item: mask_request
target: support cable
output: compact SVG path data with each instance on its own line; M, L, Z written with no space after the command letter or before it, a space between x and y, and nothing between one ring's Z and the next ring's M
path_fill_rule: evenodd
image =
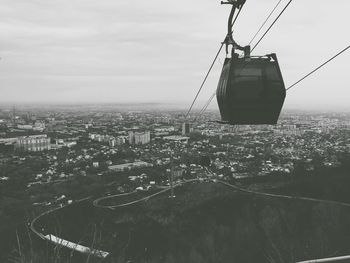
M266 35L270 30L273 26L278 20L284 12L288 7L293 0L289 0L289 1L280 13L273 22L270 26L261 37L255 45L251 50L252 53L253 51L259 44Z
M251 44L260 32L267 22L277 8L282 1L283 0L279 0L278 2L269 14L258 30L250 41L248 45L252 45Z
M200 93L210 73L223 47L224 43L221 43L221 45L208 71L204 79L201 84L199 89L187 113L186 114L185 119L187 119Z
M242 6L241 7L238 12L235 18L232 23L231 27L233 27L237 19L240 14L242 9L243 9L244 5Z
M223 42L222 42L218 51L207 73L202 83L201 84L199 89L190 107L185 116L185 119L187 119L198 97L209 75L220 53L225 43ZM237 20L238 17L243 7L243 5L239 10L237 14L232 23L232 28L233 26Z
M333 60L340 55L346 51L350 48L350 45L349 45L341 51L325 62L313 70L297 81L286 89L287 92L289 90L298 84L311 75L320 69Z
M210 97L209 99L203 107L198 115L199 118L206 110L215 96L216 94L216 90Z

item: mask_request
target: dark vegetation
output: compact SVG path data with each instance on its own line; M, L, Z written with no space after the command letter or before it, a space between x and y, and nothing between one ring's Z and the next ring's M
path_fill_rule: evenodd
M274 192L294 196L301 196L344 202L350 203L350 195L349 191L350 183L350 159L347 158L342 159L342 164L338 167L333 167L329 168L325 167L318 167L312 172L304 170L301 166L295 173L296 176L286 185L275 190Z
M177 262L294 262L298 260L350 253L350 209L339 205L300 201L295 199L289 200L255 196L238 193L220 184L208 183L192 183L175 189L176 199L169 198L167 193L130 207L117 209L114 211L92 208L89 202L76 206L67 207L40 222L46 233L55 233L66 239L79 241L86 245L94 245L103 250L112 252L112 256L106 262ZM73 262L85 262L86 258L82 257L78 259L73 257ZM349 187L343 184L344 188Z
M279 262L294 262L298 259L314 258L349 252L348 244L350 229L350 210L343 207L303 201L265 198L235 193L220 185L198 184L185 186L176 193L179 198L170 203L154 199L146 203L134 212L133 218L135 228L134 235L126 253L128 258L132 258L134 262Z

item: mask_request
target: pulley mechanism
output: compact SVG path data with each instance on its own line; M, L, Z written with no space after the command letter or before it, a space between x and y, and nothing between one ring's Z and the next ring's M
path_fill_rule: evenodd
M233 55L236 49L244 52L244 56L249 58L250 54L250 47L249 45L244 47L241 46L236 43L233 38L233 32L232 28L234 23L233 20L236 11L237 9L239 13L241 9L242 9L244 4L245 4L246 0L228 0L227 2L221 1L221 4L227 4L232 5L231 11L229 16L228 23L227 34L225 39L223 43L225 44L226 48L226 54L230 53L229 52L229 46L233 46L231 52Z

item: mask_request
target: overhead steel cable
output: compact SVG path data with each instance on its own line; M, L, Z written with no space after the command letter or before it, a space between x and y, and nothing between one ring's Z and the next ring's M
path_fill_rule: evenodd
M244 5L242 6L241 7L238 12L235 18L232 23L231 27L233 27L236 21L240 14L242 9L243 9Z
M199 113L198 116L199 117L204 113L207 108L208 107L215 96L216 94L216 90L210 97L209 99L203 107Z
M212 101L213 99L216 95L216 90L210 97L199 113L198 116L194 119L196 120L204 113Z
M224 44L224 40L221 44L219 49L205 77L201 84L199 89L194 99L191 104L191 105L185 116L185 119L187 119L198 97L209 75L220 53L225 43ZM232 28L233 26L237 20L238 17L243 7L243 5L239 10L237 14L232 23ZM225 38L226 40L226 37Z
M224 43L221 43L221 45L208 71L204 79L201 84L199 89L187 113L186 112L185 120L188 117L201 91L209 75L217 59L223 47Z
M203 109L202 111L202 115L204 113L210 104L212 100L213 100L216 95L216 90L209 99L207 103Z
M329 59L313 70L297 81L286 89L286 91L290 90L292 88L314 73L336 58L337 57L346 51L350 48L350 45L345 48Z
M251 50L252 53L253 51L259 44L266 35L278 20L284 12L288 7L293 0L289 0L289 1L283 9L276 18L273 22L261 37Z
M252 45L251 44L260 32L270 18L274 12L280 4L282 1L283 0L279 0L277 4L274 7L267 17L258 30L250 41L248 45Z

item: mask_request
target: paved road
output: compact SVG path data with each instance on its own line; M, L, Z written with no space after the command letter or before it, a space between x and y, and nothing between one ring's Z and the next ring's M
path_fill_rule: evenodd
M43 233L43 230L38 230L36 227L36 223L41 217L46 216L63 208L77 203L85 201L91 198L93 196L89 196L76 201L74 203L70 204L60 207L53 208L47 211L40 214L34 218L31 222L30 227L31 231L37 235L40 238L44 240L52 242L49 238L46 237L45 233Z
M309 201L314 202L320 202L325 203L338 205L343 206L350 207L350 205L349 203L333 201L329 200L318 199L305 197L292 196L284 195L273 194L269 193L254 191L239 187L240 186L233 185L221 180L215 180L218 182L234 189L239 191L251 194L264 196L276 198L281 198L285 199Z
M135 194L137 191L130 192L126 193L113 195L101 197L93 201L93 205L96 207L101 208L113 209L127 206L135 204L144 201L146 201L151 198L171 190L171 189L172 188L168 187L164 189L155 193L127 203L116 205L108 205L110 206L100 205L99 202L101 201L118 197L120 197ZM174 189L175 188L184 184L193 182L198 181L200 180L198 179L191 179L174 185Z

